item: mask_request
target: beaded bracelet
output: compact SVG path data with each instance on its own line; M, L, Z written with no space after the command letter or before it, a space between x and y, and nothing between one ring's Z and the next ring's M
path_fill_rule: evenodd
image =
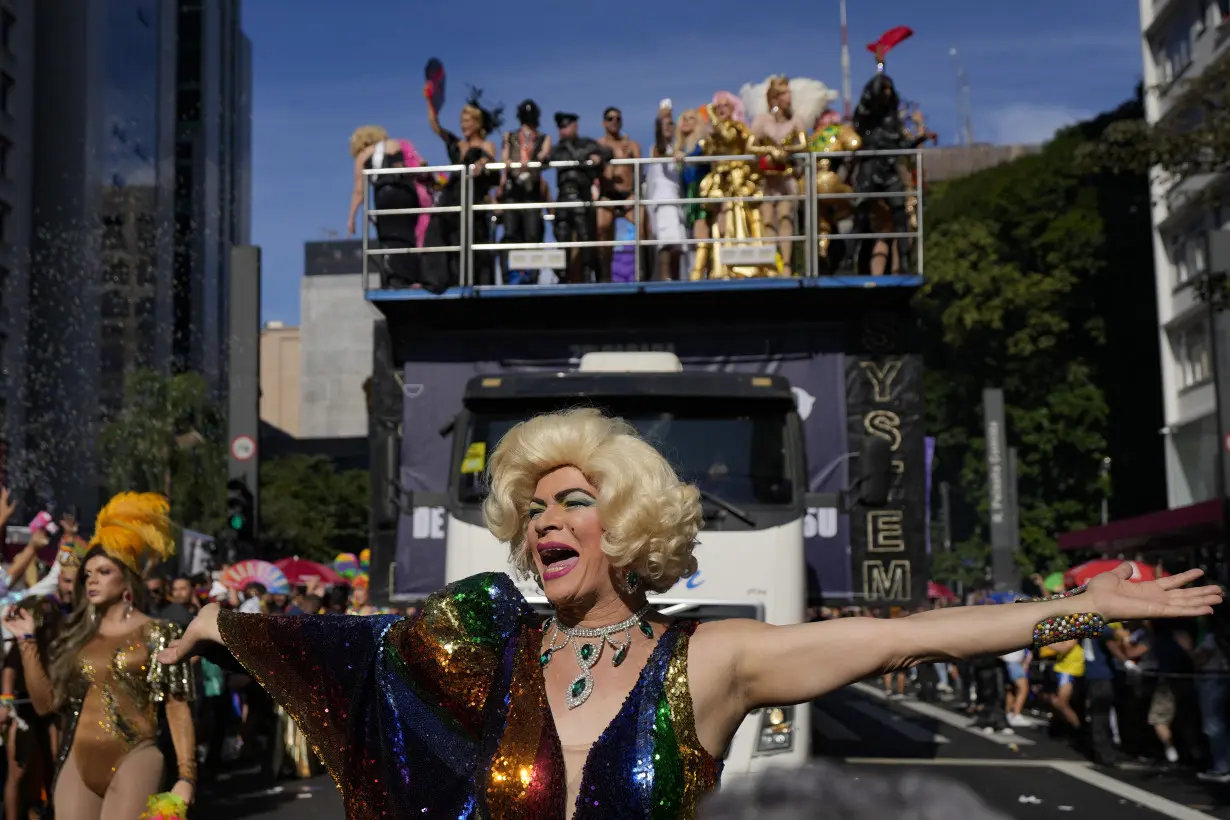
M1033 646L1037 648L1070 640L1080 640L1100 637L1105 627L1105 620L1097 613L1078 613L1050 617L1039 622L1035 625L1033 633Z
M1046 602L1068 598L1085 592L1087 586L1083 584L1071 590L1043 597L1028 599L1021 599L1016 602L1020 603L1037 603Z

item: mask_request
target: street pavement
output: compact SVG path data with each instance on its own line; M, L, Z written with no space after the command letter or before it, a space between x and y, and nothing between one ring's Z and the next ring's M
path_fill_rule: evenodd
M1044 728L1015 730L1012 734L988 735L973 727L971 719L946 704L925 704L910 698L894 700L872 685L856 684L812 704L814 754L854 773L901 774L912 771L965 784L991 807L1010 817L1030 820L1087 817L1121 820L1230 820L1230 787L1204 785L1187 769L1135 766L1113 769L1092 766L1062 742L1050 738ZM282 781L272 789L260 781L257 772L238 770L203 790L198 816L242 820L343 820L341 803L330 777Z

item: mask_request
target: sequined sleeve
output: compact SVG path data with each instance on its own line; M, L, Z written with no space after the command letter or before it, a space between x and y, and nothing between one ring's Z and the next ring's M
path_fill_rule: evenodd
M482 720L487 697L493 683L494 674L507 643L521 618L531 611L511 580L504 574L484 574L458 581L428 598L418 616L389 632L389 645L415 688L429 700L435 703L464 731L476 737Z
M148 635L148 648L150 656L149 666L146 679L150 689L151 701L158 703L163 703L173 699L189 702L195 700L195 680L191 662L187 661L173 664L163 664L156 659L157 655L171 643L182 635L182 630L177 624L163 620L155 620L150 623Z
M418 615L409 619L392 616L313 616L283 617L221 612L217 623L225 646L297 723L341 790L348 818L409 816L411 809L396 796L406 791L422 796L460 794L473 779L478 754L482 707L498 669L498 661L526 606L508 576L489 575L463 580L430 597Z

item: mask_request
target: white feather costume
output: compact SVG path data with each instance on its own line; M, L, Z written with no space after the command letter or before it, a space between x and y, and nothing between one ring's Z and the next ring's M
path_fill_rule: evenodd
M789 80L793 111L808 128L812 127L820 115L839 95L837 91L829 88L822 82L808 78L795 77ZM747 119L749 123L759 114L768 112L768 105L766 96L772 76L759 83L743 85L740 90L740 97L745 109Z

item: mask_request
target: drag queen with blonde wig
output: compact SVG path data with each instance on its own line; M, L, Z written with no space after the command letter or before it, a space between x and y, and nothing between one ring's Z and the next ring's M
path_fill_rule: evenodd
M5 623L18 638L27 688L38 713L60 712L63 723L52 804L57 816L69 820L134 820L149 806L158 805L167 817L183 814L194 793L196 774L196 744L190 704L195 688L189 663L162 664L157 657L181 632L172 622L148 618L141 610L144 593L143 575L154 561L165 561L176 550L165 498L156 494L120 493L102 509L74 586L74 605L50 651L50 667L45 667L33 637L34 625L28 611L10 610ZM164 762L156 742L159 706L164 704L177 759L179 777L171 794L156 795L162 782Z
M535 614L508 575L493 572L458 581L431 596L415 617L286 617L240 614L207 606L161 660L178 663L205 642L223 643L299 722L333 775L351 820L420 816L509 820L696 818L698 801L718 785L722 758L745 715L763 706L805 703L872 674L942 659L982 655L1094 633L1103 620L1198 616L1222 600L1219 587L1183 588L1200 570L1146 583L1130 584L1130 564L1092 580L1083 594L1033 603L932 611L890 622L863 618L780 626L740 618L706 623L667 619L652 609L650 598L696 570L695 544L702 516L698 490L678 479L670 464L626 422L586 408L533 417L513 428L496 446L488 467L490 493L483 507L491 533L508 543L510 570L537 579L554 610L548 619Z
M779 147L786 156L777 162L762 157L761 166L764 177L763 195L768 196L798 196L800 189L798 182L800 168L790 161L790 155L807 152L808 129L836 94L819 81L803 78L790 79L777 74L759 84L742 86L740 95L745 108L751 118L751 130L760 144ZM761 229L765 238L793 236L798 224L798 212L801 200L764 201L761 206ZM787 277L792 275L792 240L778 239L780 272Z

